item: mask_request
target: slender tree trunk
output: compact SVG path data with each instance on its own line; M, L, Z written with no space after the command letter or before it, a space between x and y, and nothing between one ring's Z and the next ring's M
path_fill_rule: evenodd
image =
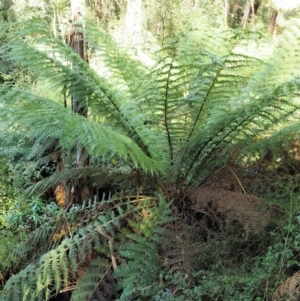
M247 2L244 9L244 12L242 20L242 27L245 28L246 28L247 24L251 19L252 17L252 26L254 29L255 25L255 21L257 14L258 9L259 9L262 4L262 2L260 1L251 0L247 0Z
M254 4L255 0L251 0L250 2L251 6L251 10L252 22L252 27L255 28L255 24L256 12Z
M229 0L225 0L224 3L224 23L227 28L228 26L228 14L230 9L230 5Z
M88 59L86 53L86 49L84 41L84 36L82 30L80 30L80 27L84 25L81 24L82 20L85 15L85 1L83 0L72 0L71 2L72 16L72 21L73 25L71 31L69 31L69 46L77 53L86 61L88 61Z
M271 35L273 36L274 34L276 24L276 20L278 15L278 10L276 7L273 11L270 23L269 24L268 29Z
M126 32L128 36L129 40L129 42L134 44L138 44L142 43L142 0L128 0L125 20L126 24Z
M242 21L242 28L245 29L246 27L251 14L251 2L248 1L250 0L248 0L244 9L244 11Z

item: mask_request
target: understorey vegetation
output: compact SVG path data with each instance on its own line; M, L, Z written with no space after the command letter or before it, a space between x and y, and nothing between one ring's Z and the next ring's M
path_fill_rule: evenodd
M52 5L39 7L52 12L51 18L44 18L31 10L27 18L17 10L0 9L4 17L0 49L1 69L0 102L0 301L70 300L125 301L135 300L260 301L298 300L300 279L300 201L299 197L300 145L299 125L300 103L300 72L298 66L300 51L300 25L297 19L291 19L275 39L262 30L248 30L255 17L263 24L264 20L257 12L269 8L254 1L257 9L240 18L231 5L226 27L215 23L188 1L194 15L192 19L182 17L178 23L168 18L162 27L163 15L156 16L159 21L155 27L150 15L154 12L158 15L159 6L147 6L148 34L133 32L119 40L117 26L122 18L126 20L123 1L105 6L106 1L90 1L88 11L73 12L70 28L66 28L66 4L61 1L51 1ZM179 16L185 2L180 0L173 6L166 0L165 12ZM212 14L219 15L217 8Z

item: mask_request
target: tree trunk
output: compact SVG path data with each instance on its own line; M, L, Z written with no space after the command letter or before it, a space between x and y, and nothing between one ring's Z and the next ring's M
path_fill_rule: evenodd
M278 10L276 7L273 11L270 23L269 24L268 29L271 35L273 36L274 34L276 24L276 20L278 15Z
M242 21L242 28L245 29L246 27L251 14L251 2L247 1L246 6L245 5Z
M85 14L85 0L71 0L72 18L72 28L68 32L66 36L66 40L69 45L75 52L79 54L82 59L88 62L86 47L84 39L82 19ZM89 186L87 178L81 178L74 183L70 186L65 183L66 195L66 206L70 206L73 201L77 203L81 203L91 197L91 190L92 190ZM89 155L84 147L78 143L76 153L76 167L84 167L89 165L90 163ZM73 112L83 116L87 117L87 108L83 99L78 99L76 95L71 95L71 108ZM77 72L82 72L78 68Z
M83 0L72 0L71 2L72 16L72 24L73 22L72 29L69 31L68 36L68 42L70 47L77 53L86 61L88 61L88 60L84 43L84 37L82 32L80 29L81 25L82 27L81 21L85 14L85 1Z
M224 23L227 29L228 25L228 14L230 9L230 5L229 0L225 0L224 3Z
M258 10L261 5L261 1L249 0L248 0L244 9L244 12L242 22L242 28L246 29L247 24L250 20L252 17L252 26L254 29L255 25L255 20L257 13Z
M130 43L137 44L141 44L142 42L142 0L128 0L125 20L126 28L126 32L128 36L129 40Z

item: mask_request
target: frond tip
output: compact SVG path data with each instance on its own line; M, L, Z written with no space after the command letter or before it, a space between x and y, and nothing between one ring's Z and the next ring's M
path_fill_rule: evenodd
M300 294L300 270L290 277L279 286L277 287L272 296L272 301L289 300L299 300Z

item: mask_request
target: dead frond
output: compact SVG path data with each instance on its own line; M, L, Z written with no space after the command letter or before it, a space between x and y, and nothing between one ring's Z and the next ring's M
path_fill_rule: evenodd
M299 271L294 274L294 275L290 277L278 287L277 288L273 294L272 299L272 301L278 301L282 300L289 301L295 301L300 300L300 271Z
M261 232L269 223L271 216L270 210L264 208L260 198L259 197L238 192L233 192L222 189L207 187L200 187L189 191L188 196L193 203L190 207L195 213L200 212L218 222L220 228L229 226L234 221L240 222L243 226L247 234L251 232L256 234Z

